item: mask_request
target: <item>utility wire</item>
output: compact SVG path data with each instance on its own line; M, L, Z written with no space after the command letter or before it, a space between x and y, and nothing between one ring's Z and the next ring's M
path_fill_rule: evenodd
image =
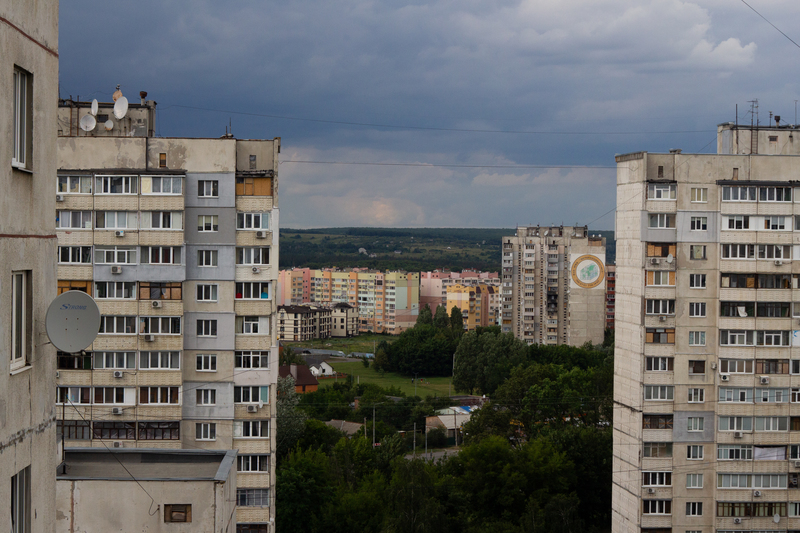
M419 167L436 167L459 168L484 168L537 169L613 169L617 166L589 165L490 165L441 164L425 163L396 163L374 162L354 162L332 161L292 160L281 160L279 164L290 163L319 164L338 165L361 165L384 166Z
M754 12L776 30L797 47L800 48L800 44L796 42L785 33L776 26L744 0L741 0L743 4L744 4L750 9Z

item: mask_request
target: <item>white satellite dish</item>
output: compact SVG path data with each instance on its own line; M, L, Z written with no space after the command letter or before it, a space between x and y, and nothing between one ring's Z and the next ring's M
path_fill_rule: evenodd
M98 103L97 99L93 99L92 103L91 104L91 114L94 116L96 116L98 111Z
M101 315L98 307L93 298L86 293L81 291L71 290L59 295L50 305L47 311L45 321L46 331L51 342L57 350L69 353L79 352L92 344L99 331Z
M80 120L80 126L82 130L87 132L92 131L96 127L97 121L93 115L84 115Z
M111 131L113 129L114 123L113 121L109 119L104 124L104 126L107 131Z
M113 111L114 115L118 120L123 118L126 114L128 109L128 101L126 97L121 96L116 100Z
M674 257L672 254L668 254L667 259L666 257L666 261L669 265L670 264L674 261Z

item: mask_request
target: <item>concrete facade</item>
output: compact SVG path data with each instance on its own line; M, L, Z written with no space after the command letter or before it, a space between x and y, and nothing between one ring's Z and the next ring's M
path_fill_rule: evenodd
M0 157L2 161L0 176L3 192L0 196L0 522L6 531L53 533L55 521L55 477L58 456L53 392L55 372L55 349L49 344L44 324L47 308L56 295L55 232L53 213L55 207L56 137L54 128L58 87L58 2L54 0L34 0L23 2L3 0L0 4L0 62L3 74L0 78Z
M447 299L446 308L449 314L455 306L461 310L464 324L464 329L470 331L474 330L479 327L484 327L496 325L496 300L495 295L500 289L482 284L467 286L458 284L447 287Z
M603 343L605 323L605 238L588 234L588 227L518 227L515 236L502 237L502 313L501 324L503 332L513 332L516 337L530 344L564 344L579 346L588 341L597 344Z
M639 152L617 156L617 237L615 333L613 532L700 531L794 531L800 529L798 478L800 469L800 345L798 338L800 260L800 189L795 178L800 166L791 128L765 128L743 131L726 124L719 126L718 155Z
M266 140L152 138L155 103L147 100L131 106L129 118L116 122L112 131L85 131L64 126L89 112L90 102L59 101L58 188L48 194L56 197L59 254L58 291L70 288L88 291L97 299L104 320L99 337L84 355L58 354L58 394L78 405L66 404L64 428L68 446L79 447L239 449L241 460L259 465L256 471L240 464L239 485L274 500L275 400L278 360L275 316L273 302L278 270L278 173L276 163L281 139ZM272 532L274 505L239 505L234 518L240 530ZM100 103L98 115L110 114L112 103Z

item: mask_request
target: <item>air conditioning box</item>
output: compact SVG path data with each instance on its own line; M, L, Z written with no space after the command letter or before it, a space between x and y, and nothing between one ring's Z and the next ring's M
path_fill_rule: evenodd
M648 494L655 494L655 489L651 487L652 488L648 488Z
M111 269L111 273L114 274L120 274L124 271L123 270L121 266L112 266Z
M164 303L158 300L154 300L152 303L152 307L155 308L162 308Z
M267 237L267 231L256 231L256 238L259 239L266 239Z
M753 492L753 496L756 497L760 497L762 494L760 490L754 490Z
M760 376L760 384L763 385L768 385L770 381L770 378L767 376Z
M730 380L730 376L727 374L721 374L720 376L720 380L724 382L726 382Z
M733 523L736 524L741 524L742 520L740 517L736 517L733 519Z
M252 266L252 272L257 274L258 273L262 272L261 271L259 267L254 266L253 268Z
M667 317L665 316L659 316L659 321L664 322L666 321Z
M113 377L116 378L123 378L124 376L124 375L123 371L114 371L113 373Z
M115 233L116 237L124 237L125 232L122 230L116 230Z
M258 406L256 405L247 405L247 412L250 413L256 413L258 409Z
M64 202L64 196L60 194L57 194L56 197L56 201L59 202Z
M120 407L113 407L112 410L112 414L115 415L122 415L123 413L123 409Z
M743 432L741 431L735 431L734 434L734 438L742 438L743 436Z
M148 342L154 342L155 340L155 335L151 334L148 334L144 335L144 340Z

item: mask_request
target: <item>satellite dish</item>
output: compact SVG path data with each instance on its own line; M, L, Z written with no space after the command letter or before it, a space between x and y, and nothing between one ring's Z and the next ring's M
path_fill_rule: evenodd
M97 121L93 115L84 115L80 120L80 126L82 130L87 132L92 131L96 127Z
M668 254L667 259L666 257L666 261L669 265L670 264L674 261L674 257L672 254Z
M113 129L114 123L113 121L109 119L104 124L104 126L107 131L111 131Z
M773 517L773 520L776 524L780 522L781 517L779 513L775 513Z
M115 117L118 119L122 119L126 115L128 107L128 101L126 97L120 96L115 103L113 112Z
M98 103L97 99L93 99L92 103L91 104L91 114L94 116L96 116L98 111Z
M74 353L79 352L91 345L98 333L100 326L100 311L94 299L86 293L81 291L71 290L59 295L50 305L47 311L45 321L46 331L51 342L58 350L68 353Z

